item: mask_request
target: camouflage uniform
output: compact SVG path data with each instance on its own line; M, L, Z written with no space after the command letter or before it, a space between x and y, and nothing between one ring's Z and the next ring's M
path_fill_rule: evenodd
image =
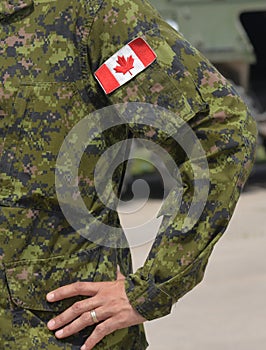
M2 349L78 349L94 327L89 327L79 334L60 341L46 328L46 322L74 302L74 298L53 304L46 303L45 294L60 286L76 281L102 281L115 279L117 262L126 276L126 291L132 305L148 320L169 314L172 304L199 283L214 245L224 232L253 163L256 140L256 126L246 107L232 87L197 50L163 21L155 10L145 0L2 0L0 4L0 156L0 251L1 265L0 328ZM91 180L96 161L109 144L133 134L161 143L179 163L181 173L187 180L188 188L179 213L170 226L161 228L144 266L133 273L128 249L110 248L100 246L83 238L67 223L58 205L54 183L55 162L59 148L71 128L88 113L108 105L130 101L146 102L165 107L183 118L194 130L206 153L209 165L211 184L207 203L199 221L186 235L179 230L191 195L189 167L175 143L158 132L153 133L132 124L99 136L92 152L88 154L89 166L86 176ZM93 74L109 57L131 40L140 36L145 38L157 55L157 60L135 78L109 95L105 95ZM97 345L95 349L145 349L147 345L142 326L136 326L114 332ZM85 179L81 185L86 187L87 205L91 211L108 222L119 225L117 214L106 209L97 198L93 184ZM123 176L121 168L114 180L118 193ZM175 120L168 120L171 125L175 126Z

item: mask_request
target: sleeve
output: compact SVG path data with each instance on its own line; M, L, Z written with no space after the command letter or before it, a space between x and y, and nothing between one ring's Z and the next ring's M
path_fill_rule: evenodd
M157 59L153 64L127 83L106 97L109 104L129 102L143 102L162 107L172 112L177 118L170 118L164 122L173 130L179 127L178 118L182 118L193 130L205 153L209 169L209 186L207 200L201 215L193 227L185 233L183 228L194 191L195 181L189 161L183 151L172 138L157 130L150 132L148 124L141 127L133 123L129 125L134 136L147 138L165 148L176 162L182 178L183 194L179 211L172 221L167 220L168 209L176 205L178 201L177 195L166 199L161 211L164 216L161 226L144 266L126 277L126 292L133 307L144 317L149 320L161 317L170 313L172 305L202 280L208 259L215 244L223 234L229 222L244 184L251 170L254 159L257 132L256 125L247 108L234 89L207 60L178 33L167 24L146 0L105 0L102 5L93 23L89 38L89 57L92 70L96 71L107 59L134 38L143 37L156 53ZM99 95L104 93L99 86Z

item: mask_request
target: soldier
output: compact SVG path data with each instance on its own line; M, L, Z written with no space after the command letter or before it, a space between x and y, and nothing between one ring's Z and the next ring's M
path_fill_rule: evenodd
M3 0L0 4L0 174L0 240L1 274L0 319L1 345L3 349L64 349L139 350L147 348L142 322L169 314L174 303L201 281L209 257L214 245L223 234L233 213L242 188L252 168L256 141L256 125L246 107L233 88L202 55L164 21L145 0ZM163 146L178 164L186 187L179 212L169 225L160 229L144 266L132 273L130 249L100 245L81 236L67 221L60 208L55 187L55 175L57 155L65 138L74 126L87 115L106 106L126 102L143 102L163 107L188 123L199 139L208 161L210 185L206 204L198 221L186 234L182 228L193 192L193 180L186 158L174 140L157 130L131 123L102 133L85 155L86 166L80 169L80 188L86 199L86 205L95 216L112 225L119 226L118 214L105 208L98 198L93 182L93 171L102 152L119 140L139 135ZM118 195L123 177L122 166L114 179ZM178 122L174 118L164 121L174 129L178 127Z

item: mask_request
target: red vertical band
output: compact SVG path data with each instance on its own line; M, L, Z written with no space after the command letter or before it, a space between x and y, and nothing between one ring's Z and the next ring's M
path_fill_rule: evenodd
M104 64L95 72L95 76L104 90L106 94L108 94L117 89L120 85L118 81L116 80L114 76L105 64Z
M128 44L142 62L145 67L146 67L152 63L156 58L156 54L155 53L145 40L141 38L137 38Z

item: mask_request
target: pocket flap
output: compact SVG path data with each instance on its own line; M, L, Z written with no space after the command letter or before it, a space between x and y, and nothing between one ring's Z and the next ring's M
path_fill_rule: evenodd
M76 297L53 303L46 302L46 294L51 291L61 286L80 281L93 281L98 264L100 251L97 247L96 250L84 251L71 257L55 257L47 259L41 259L28 261L24 260L5 264L5 268L8 285L12 301L18 306L28 309L40 311L63 311L77 301L85 298L83 297Z

